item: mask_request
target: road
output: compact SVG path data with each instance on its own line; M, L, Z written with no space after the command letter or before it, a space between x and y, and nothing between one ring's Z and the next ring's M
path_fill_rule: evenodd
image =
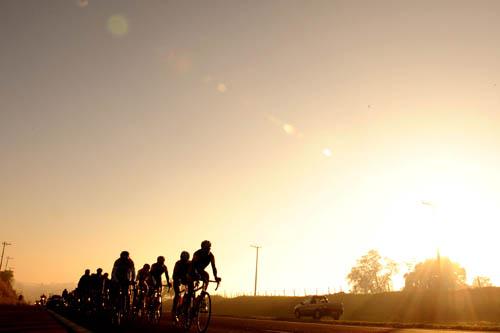
M0 332L45 332L62 333L67 332L67 329L56 321L47 311L33 306L18 306L2 305L0 308Z
M320 323L302 322L238 318L214 316L211 321L208 333L247 333L251 332L260 333L335 333L339 332L346 333L424 333L437 333L441 332L452 333L464 333L464 331L442 330L408 329L402 329L383 327L351 326L343 325L335 325L327 323ZM122 332L177 332L181 333L181 330L175 329L165 317L158 326L136 327L130 327Z
M257 319L248 319L216 316L212 318L208 333L247 333L251 332L260 333L335 333L339 332L350 333L438 333L438 330L411 329L401 329L381 327L334 325L327 323L295 322ZM0 332L52 332L56 333L69 332L84 332L87 330L68 326L72 324L56 315L52 315L48 311L28 306L0 307ZM160 324L156 326L135 325L118 330L124 333L143 332L182 332L172 327L167 315L162 320ZM88 328L95 333L103 332L118 331L114 329L93 326ZM464 333L464 331L455 331L447 330L440 332L453 333Z
M210 332L217 333L255 332L264 333L329 333L333 332L356 333L383 333L392 331L394 329L388 328L374 328L355 326L345 326L333 325L325 323L316 323L294 322L256 319L244 319L221 317L215 317L210 327Z

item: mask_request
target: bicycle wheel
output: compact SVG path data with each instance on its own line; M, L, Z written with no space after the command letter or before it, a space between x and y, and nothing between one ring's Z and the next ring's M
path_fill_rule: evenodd
M154 314L154 318L153 322L156 324L159 324L160 322L161 317L162 313L162 305L161 301L157 304L156 309Z
M196 317L197 329L199 333L205 333L208 328L211 316L211 300L210 295L206 292L202 292L197 300L196 305Z
M114 305L112 309L112 313L111 320L112 324L116 326L121 326L123 323L124 311L125 305L124 296L125 296L121 290L118 295Z
M119 303L111 309L111 321L112 325L116 326L120 326L122 323L123 315L123 311L120 303Z

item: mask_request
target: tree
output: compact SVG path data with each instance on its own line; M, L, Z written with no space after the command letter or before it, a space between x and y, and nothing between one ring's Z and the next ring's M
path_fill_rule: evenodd
M9 284L12 284L14 275L12 270L3 270L5 271L0 271L0 280L5 282Z
M472 286L474 288L491 287L492 285L490 278L485 276L477 276L473 279Z
M458 263L452 262L449 258L443 257L428 259L417 264L413 270L405 275L405 290L454 290L465 287L466 271Z
M13 280L13 272L10 270L5 270L0 272L0 304L5 303L15 303L17 297L14 290L13 289L11 284Z
M347 277L349 283L352 287L351 291L354 293L377 293L389 291L392 289L392 276L398 272L398 265L392 260L388 258L382 258L378 251L374 250L370 250L368 253L357 260L357 264L351 270Z

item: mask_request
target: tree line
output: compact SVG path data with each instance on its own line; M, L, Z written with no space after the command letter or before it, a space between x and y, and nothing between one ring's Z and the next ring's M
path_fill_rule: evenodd
M412 290L440 290L444 291L451 290L455 290L468 287L466 283L466 270L457 263L452 261L447 257L441 257L439 256L420 262L409 268L408 272L404 275L405 283L403 290L407 291ZM358 259L356 264L347 276L347 280L351 288L351 293L364 294L370 294L388 292L393 290L392 278L399 273L399 265L393 260L389 258L381 256L377 250L371 250L366 254ZM473 279L472 287L477 288L493 286L489 277L482 276L478 276Z

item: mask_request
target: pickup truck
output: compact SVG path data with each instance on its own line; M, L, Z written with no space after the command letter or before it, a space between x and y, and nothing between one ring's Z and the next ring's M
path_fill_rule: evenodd
M305 316L311 316L317 320L324 316L329 316L336 320L338 320L343 313L343 304L335 302L330 304L326 296L312 296L294 307L294 311L295 317L299 319L300 317Z

